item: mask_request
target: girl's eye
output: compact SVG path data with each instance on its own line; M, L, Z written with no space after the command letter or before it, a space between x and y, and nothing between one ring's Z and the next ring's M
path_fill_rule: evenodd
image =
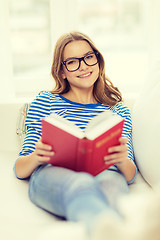
M94 57L94 54L91 54L87 56L86 55L86 59L90 59Z
M69 61L68 60L67 65L71 65L76 63L76 60L70 60L72 61Z

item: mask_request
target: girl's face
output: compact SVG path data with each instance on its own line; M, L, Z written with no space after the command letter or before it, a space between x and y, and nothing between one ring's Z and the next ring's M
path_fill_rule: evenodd
M97 63L93 66L89 66L85 64L86 63L82 60L80 63L80 68L75 71L69 72L63 64L63 71L62 76L64 79L67 78L71 88L87 89L93 88L94 83L95 83L98 78L99 74L99 64ZM93 53L93 50L87 41L83 40L76 40L78 41L73 41L66 45L63 55L63 61L69 60L72 58L81 58L85 56L86 56L87 60L91 58L90 53ZM75 63L69 62L70 66L71 65Z

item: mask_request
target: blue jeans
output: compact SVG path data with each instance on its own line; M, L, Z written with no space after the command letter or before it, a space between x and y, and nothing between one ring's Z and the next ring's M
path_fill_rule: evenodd
M49 165L42 165L34 171L30 179L29 186L29 196L32 202L41 208L46 210L54 214L64 218L70 221L78 221L82 222L86 224L90 224L91 220L96 218L99 214L110 211L112 209L117 211L117 201L120 196L129 192L129 188L127 183L123 175L117 172L108 170L105 171L95 177L87 173L79 172L75 172L71 170L63 168L53 166Z

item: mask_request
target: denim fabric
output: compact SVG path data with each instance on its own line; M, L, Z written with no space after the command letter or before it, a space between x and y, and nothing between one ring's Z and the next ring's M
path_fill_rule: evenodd
M67 169L53 166L48 164L49 165L43 165L36 169L32 175L30 179L29 186L29 196L32 202L41 208L61 217L63 217L70 221L78 221L83 222L87 224L98 215L105 212L110 212L112 209L117 210L117 199L123 194L127 194L129 191L128 185L123 175L117 172L107 170L100 174L95 177L91 176L90 174L81 172L82 173L77 172Z

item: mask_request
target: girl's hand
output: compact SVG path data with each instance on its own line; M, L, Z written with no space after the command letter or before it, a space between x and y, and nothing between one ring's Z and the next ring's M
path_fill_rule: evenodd
M35 150L33 154L35 159L40 164L47 163L54 154L53 150L52 152L52 147L49 145L45 144L40 141L38 141L35 146L36 146Z
M109 148L108 151L110 154L104 157L104 160L106 164L116 164L118 168L120 166L121 166L127 162L125 161L129 161L128 154L128 148L126 142L127 144L128 140L126 137L122 137L118 140L120 141L120 145Z

